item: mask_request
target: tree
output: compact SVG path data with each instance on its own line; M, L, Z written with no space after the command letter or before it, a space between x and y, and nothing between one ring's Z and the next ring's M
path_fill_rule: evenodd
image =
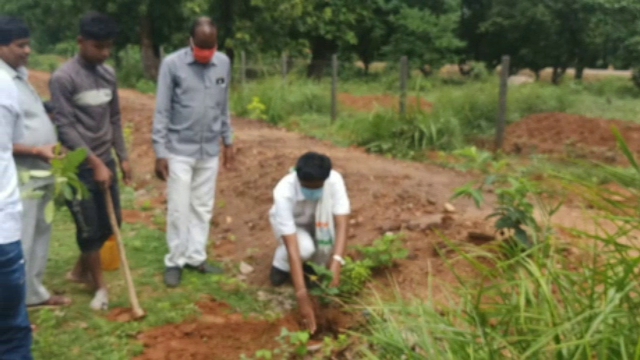
M628 32L623 28L628 28L638 20L637 11L632 9L639 6L635 2L626 0L485 0L478 2L463 0L463 14L461 22L464 37L470 44L467 53L472 54L476 59L496 65L502 55L512 55L514 69L528 67L537 73L543 68L549 66L553 67L553 82L558 84L568 67L576 66L576 79L581 79L584 68L588 66L606 66L620 49Z
M88 9L88 5L84 2L75 0L61 0L57 1L37 0L0 0L0 13L12 15L22 18L28 23L32 31L32 39L35 48L40 51L51 51L55 45L65 41L74 40L78 34L78 24L81 14Z
M243 45L257 52L269 51L271 52L298 51L302 48L308 48L311 56L311 62L308 69L308 77L321 77L333 54L347 45L353 45L357 43L355 29L359 20L367 17L370 11L368 6L376 0L336 0L332 1L320 0L251 0L252 11L249 11L251 18L244 18L238 22L240 28L234 38L234 44Z
M396 2L390 1L377 0L370 3L369 12L363 14L362 18L357 21L354 31L356 39L355 43L346 45L345 50L355 53L364 66L365 75L369 74L370 64L381 56L383 47L390 39L393 25L391 17L393 14Z
M389 44L385 48L385 53L390 57L408 56L426 76L429 72L425 69L426 65L435 68L448 63L455 62L466 44L457 37L460 15L460 8L456 2L450 1L448 10L441 14L436 14L431 10L412 7L406 5L402 6L398 14L393 18L394 28Z

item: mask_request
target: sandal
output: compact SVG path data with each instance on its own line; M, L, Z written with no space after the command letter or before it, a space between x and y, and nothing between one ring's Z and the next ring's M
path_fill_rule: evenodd
M66 297L57 295L53 295L47 300L41 303L32 305L27 306L34 309L39 308L54 308L65 307L71 305L72 301L71 299Z

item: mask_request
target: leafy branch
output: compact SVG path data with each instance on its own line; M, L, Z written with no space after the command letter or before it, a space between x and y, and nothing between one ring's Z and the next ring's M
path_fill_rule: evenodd
M80 149L70 152L63 156L61 146L58 145L55 152L57 156L51 162L51 170L37 170L21 171L19 175L22 184L27 184L33 179L41 179L52 178L55 185L54 198L45 206L45 218L48 223L52 222L55 215L56 203L60 203L80 199L86 197L88 193L87 189L78 177L78 170L80 166L87 158L87 153L86 149ZM43 196L42 191L36 190L32 190L23 193L23 197L30 198L37 198Z

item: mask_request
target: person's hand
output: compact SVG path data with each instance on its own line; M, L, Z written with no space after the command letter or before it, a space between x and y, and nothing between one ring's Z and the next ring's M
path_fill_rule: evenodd
M155 173L157 178L163 181L167 180L169 176L169 169L168 160L166 159L158 158L157 160L156 158Z
M235 162L235 156L233 144L228 146L225 146L223 152L223 167L228 170L233 169L233 166Z
M94 162L93 168L94 172L94 181L103 189L109 188L113 180L113 174L111 171L102 161L99 160Z
M35 156L47 161L48 162L56 158L55 149L56 149L56 145L47 145L43 146L37 147L33 150Z
M330 270L333 276L332 283L331 281L330 287L332 288L336 288L340 285L340 281L342 266L337 260L333 259L330 266Z
M315 316L315 313L313 304L306 290L300 291L297 295L298 299L299 307L303 320L308 331L312 334L316 333L317 327Z
M129 161L123 161L121 164L121 172L122 170L124 184L128 186L132 183L133 176L131 168L130 163Z

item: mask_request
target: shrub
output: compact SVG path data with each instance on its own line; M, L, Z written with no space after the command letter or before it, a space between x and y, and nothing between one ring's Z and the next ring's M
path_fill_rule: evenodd
M141 81L149 79L145 79L140 50L139 46L129 45L117 54L118 60L117 74L120 87L136 89L140 83L142 90L149 90L149 85Z
M154 94L156 93L157 85L156 83L150 80L146 79L143 78L138 81L135 86L136 90L142 93L149 94Z
M28 65L31 69L48 72L52 72L56 70L64 61L64 59L56 55L44 54L37 54L35 53L30 56Z
M401 236L395 235L386 235L381 238L376 240L369 246L358 246L356 249L363 259L355 260L349 257L345 259L346 263L342 269L340 281L340 285L337 289L328 287L333 279L333 275L330 270L323 266L319 266L311 263L317 275L312 279L316 285L311 291L311 295L318 296L324 301L330 301L333 297L337 296L343 299L348 300L361 292L365 286L372 278L374 270L387 269L393 266L397 260L406 259L409 253L404 247Z
M585 92L596 96L603 97L610 96L608 97L627 98L636 98L640 96L640 89L636 88L634 85L633 79L614 77L610 77L594 81L580 83L576 83L572 86ZM637 81L640 81L639 77Z
M632 71L632 80L634 84L637 88L640 88L640 67L635 67Z
M275 77L264 81L248 83L245 89L240 89L232 93L231 107L235 114L241 116L248 116L251 112L249 106L257 97L265 108L263 112L267 122L274 124L280 124L295 115L310 114L330 114L330 92L317 83L310 80L297 80L291 79L292 84L284 84L281 78Z

